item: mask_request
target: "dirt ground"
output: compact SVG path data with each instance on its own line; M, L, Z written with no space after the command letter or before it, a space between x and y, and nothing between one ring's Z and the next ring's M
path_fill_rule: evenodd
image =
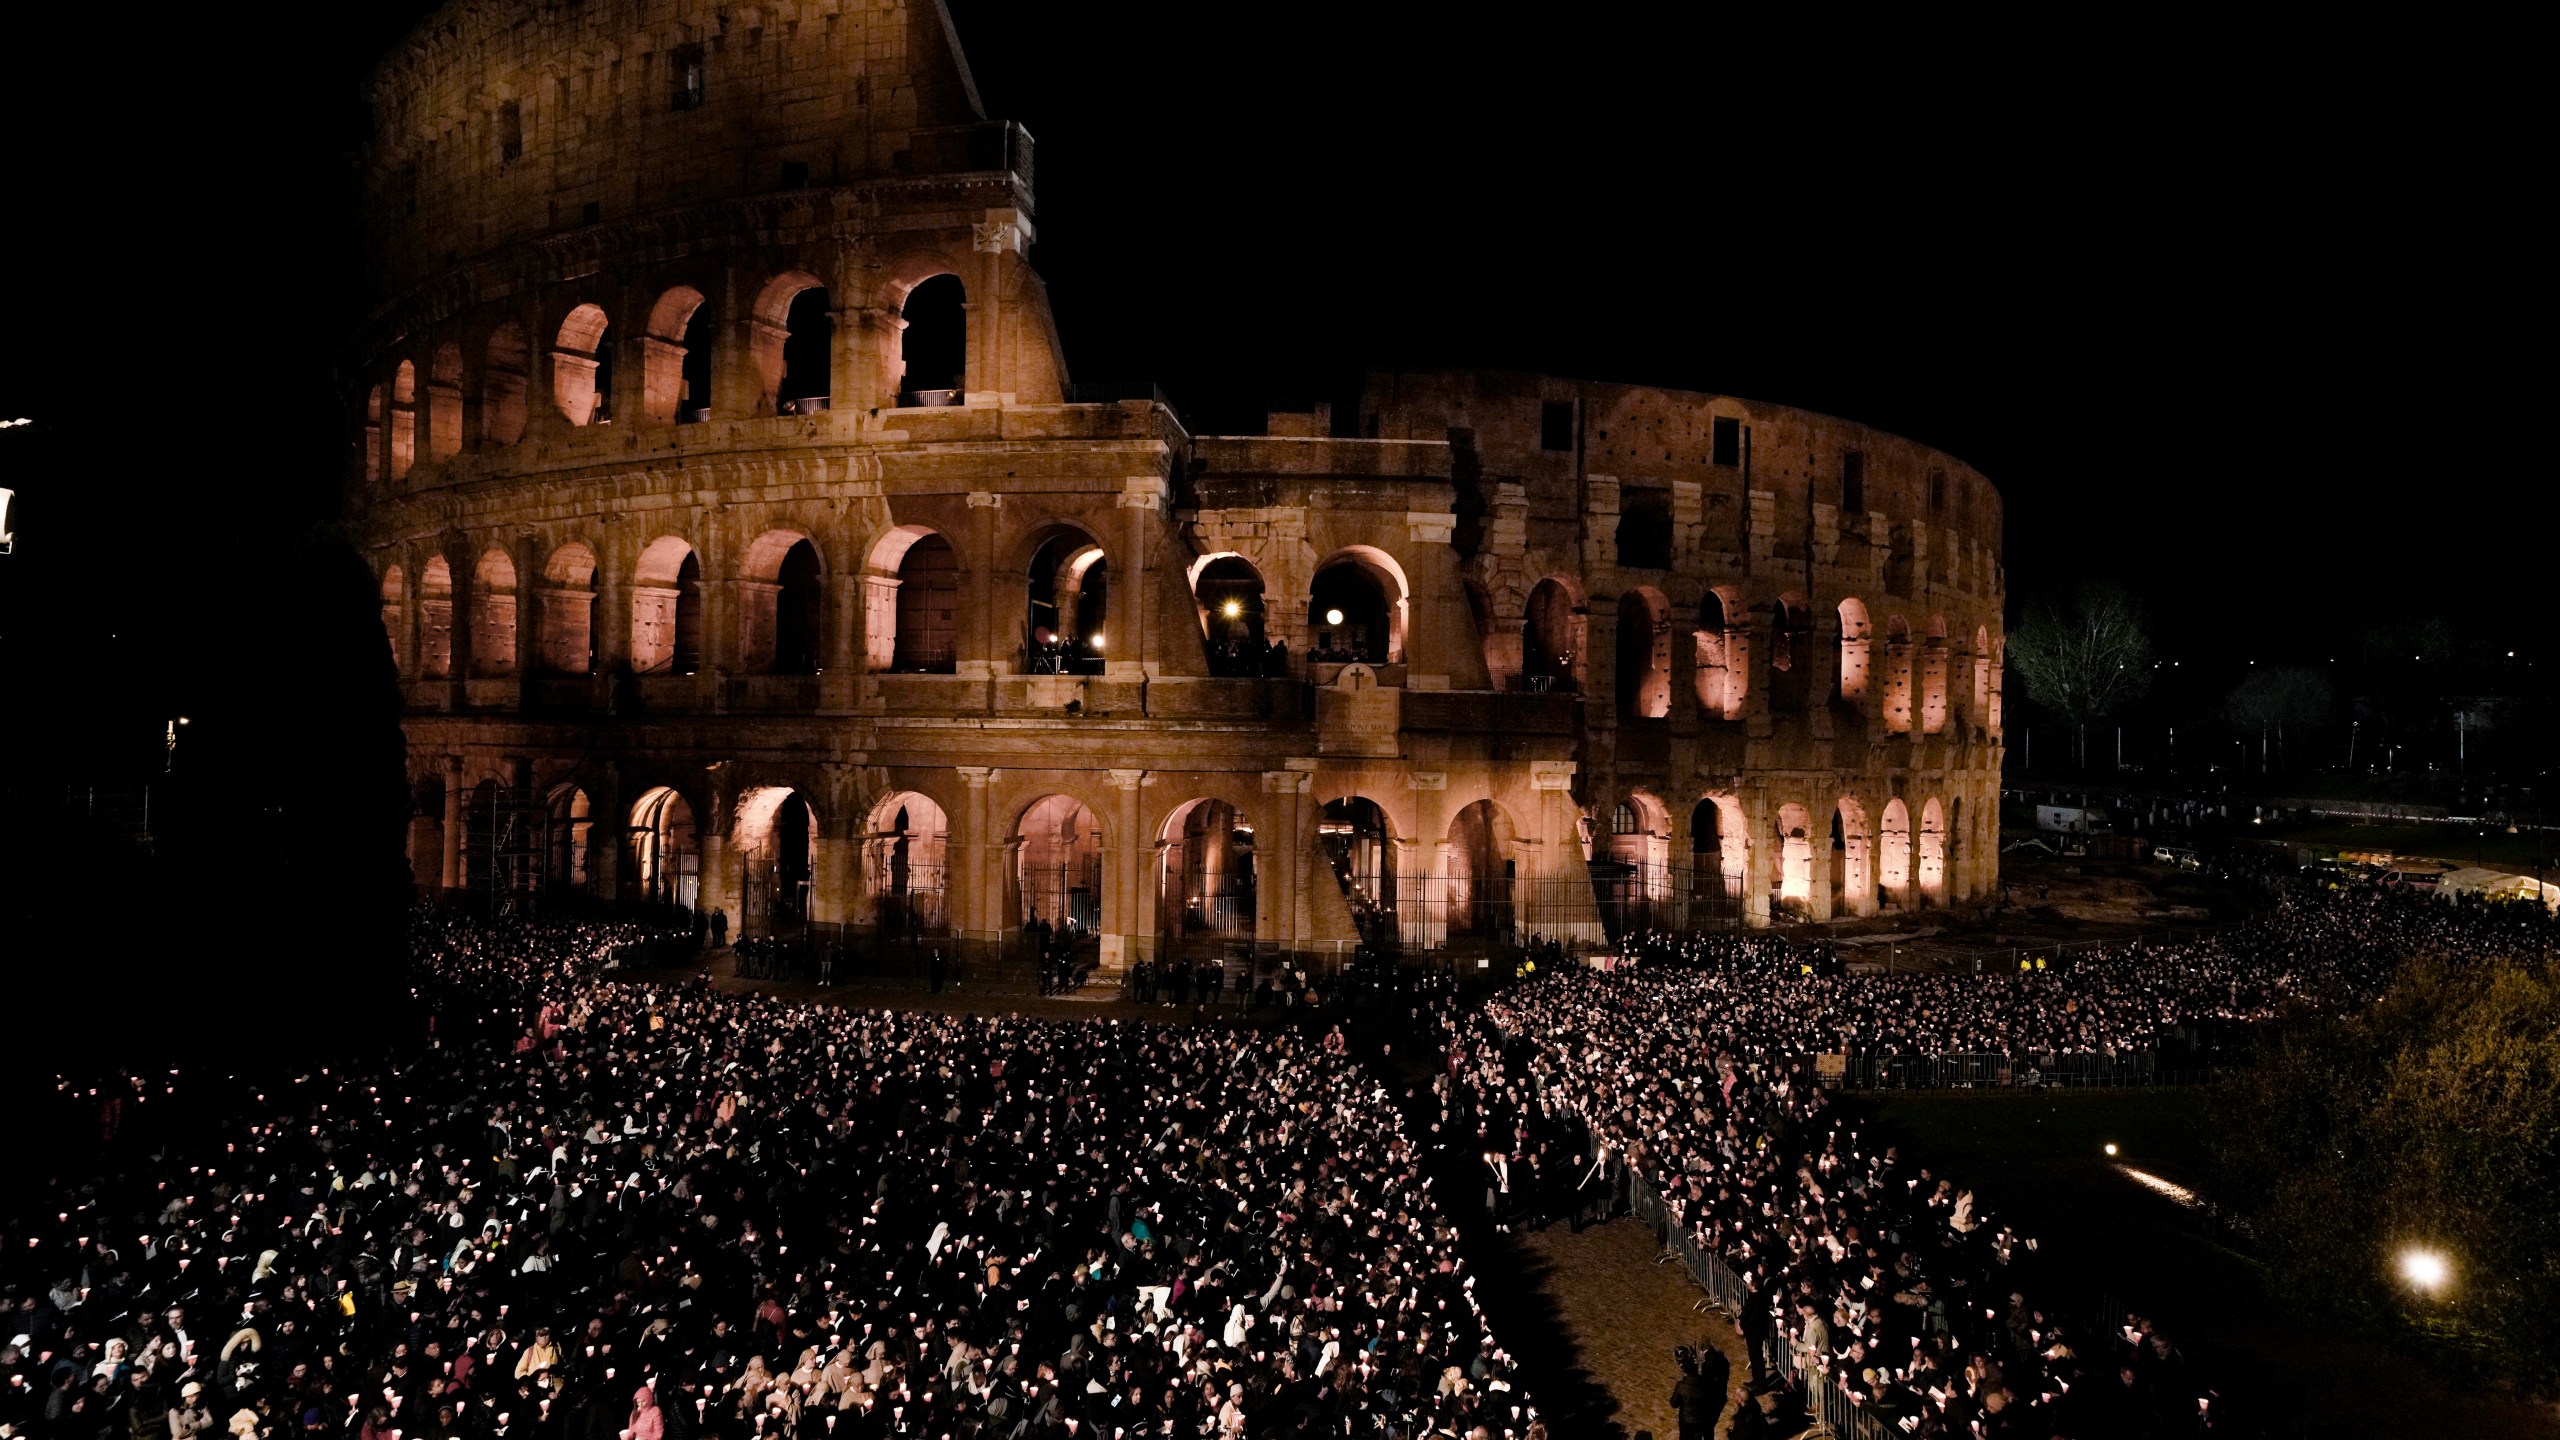
M1616 1401L1619 1432L1629 1438L1648 1432L1657 1440L1673 1440L1679 1430L1668 1400L1679 1375L1673 1353L1678 1344L1721 1354L1729 1366L1727 1390L1749 1378L1747 1358L1739 1332L1719 1311L1701 1308L1705 1294L1677 1262L1655 1263L1659 1247L1650 1230L1635 1220L1623 1219L1576 1234L1562 1224L1522 1237L1522 1248L1535 1258L1582 1369ZM1731 1418L1730 1401L1716 1431L1724 1435Z

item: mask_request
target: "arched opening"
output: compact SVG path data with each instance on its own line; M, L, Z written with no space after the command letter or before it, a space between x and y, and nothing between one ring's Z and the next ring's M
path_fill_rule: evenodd
M1989 655L1988 696L1986 714L1986 725L1996 735L2003 733L2003 688L2005 638L1994 638L1990 644Z
M1099 544L1079 527L1063 526L1055 528L1034 552L1027 568L1027 610L1024 624L1026 672L1097 674L1104 672L1108 642L1108 563Z
M1327 663L1361 662L1380 665L1389 661L1392 625L1389 601L1377 576L1366 566L1343 559L1317 573L1312 583L1308 622L1310 660Z
M471 667L475 676L500 677L516 674L517 606L517 573L513 562L506 552L494 547L484 552L476 567L471 598Z
M543 672L556 675L583 675L593 673L596 663L594 612L597 563L593 551L583 543L569 542L555 549L545 563L540 613L539 659Z
M1865 811L1856 799L1843 795L1835 808L1831 825L1833 914L1872 915L1874 885L1871 838Z
M1739 612L1738 594L1724 590L1709 590L1700 602L1698 626L1694 634L1696 674L1695 681L1703 716L1710 719L1741 719L1748 691L1749 651L1748 631L1732 623Z
M959 405L964 400L966 356L966 290L958 276L945 273L927 278L908 292L901 311L899 406Z
M502 446L519 443L526 425L530 370L530 349L523 327L509 320L494 327L487 341L482 374L481 440L484 444Z
M1928 635L1922 650L1921 680L1922 698L1922 726L1924 733L1937 734L1946 729L1949 705L1949 664L1947 626L1943 615L1934 615L1930 618Z
M1879 828L1878 879L1883 903L1897 909L1908 908L1913 904L1912 884L1913 856L1910 816L1905 802L1899 796L1889 799L1883 811Z
M820 556L813 542L798 531L768 531L748 545L737 590L742 664L747 673L814 674L819 667L823 611Z
M1072 797L1054 793L1028 806L1015 828L1014 900L1009 918L1016 928L1044 921L1054 930L1086 935L1098 933L1100 921L1103 828L1089 808Z
M391 389L391 408L389 420L388 475L393 481L405 478L412 468L415 458L415 425L416 377L414 363L403 359L396 369Z
M919 792L904 791L891 794L874 806L863 840L864 884L874 922L884 936L947 934L947 817L938 803Z
M1215 799L1197 799L1179 806L1166 820L1159 838L1157 935L1163 951L1202 957L1222 957L1229 943L1250 943L1256 936L1255 829L1230 803Z
M786 786L752 788L740 797L732 833L741 868L738 934L767 935L790 933L803 928L811 911L815 873L815 841L818 825L815 808L805 795Z
M678 285L664 292L652 306L643 343L643 418L651 424L683 423L699 413L707 414L709 390L710 328L704 294L691 286ZM697 357L700 383L696 385Z
M1447 923L1450 935L1494 939L1511 937L1517 930L1516 892L1519 880L1515 830L1508 816L1490 800L1478 800L1458 812L1449 826L1446 886Z
M386 471L385 453L386 387L378 384L369 388L366 394L363 432L361 437L363 478L368 483L377 483L384 478Z
M624 883L628 897L648 903L676 906L691 912L699 901L699 852L694 813L688 802L673 789L661 786L646 791L633 805L627 832L627 860Z
M1528 596L1523 631L1523 675L1529 689L1538 692L1579 690L1581 675L1581 642L1586 615L1573 593L1557 579L1542 579Z
M430 557L421 572L419 615L420 621L419 673L422 677L442 679L452 675L453 593L450 564L443 555Z
M1392 834L1382 807L1365 797L1353 796L1326 803L1318 822L1318 839L1359 930L1374 944L1389 945L1397 940L1398 874Z
M632 609L631 664L635 674L694 674L701 665L701 565L691 546L678 537L661 536L644 549L634 573Z
M1886 667L1884 679L1884 720L1887 733L1906 734L1912 730L1913 710L1913 650L1908 622L1903 616L1895 615L1888 620L1886 640Z
M1666 569L1671 566L1675 532L1671 493L1665 489L1633 488L1622 490L1620 515L1615 534L1617 562L1623 568Z
M1669 710L1670 668L1668 605L1658 593L1641 586L1622 595L1617 614L1615 682L1619 717L1629 720L1666 718Z
M1779 806L1775 821L1776 844L1772 847L1771 892L1782 914L1789 918L1801 919L1810 917L1812 874L1812 844L1810 815L1805 805L1790 802Z
M1870 663L1871 625L1867 610L1860 600L1850 597L1839 602L1839 653L1837 695L1842 701L1856 704L1867 695Z
M833 321L828 293L815 276L804 271L791 271L771 279L758 294L752 309L751 352L758 369L764 403L771 414L815 413L828 407L832 381Z
M1253 565L1238 555L1222 555L1200 564L1194 576L1193 587L1203 629L1209 672L1219 676L1254 676L1275 672L1272 648L1266 639L1263 579Z
M446 341L438 346L433 355L428 392L428 445L430 458L443 459L458 454L463 447L463 362L458 342Z
M1776 710L1801 711L1807 701L1812 670L1810 610L1799 597L1785 596L1772 605L1770 635L1771 707Z
M1728 920L1738 918L1747 886L1748 826L1738 798L1729 796L1707 796L1693 808L1691 820L1691 887L1694 919L1699 913Z
M1671 898L1669 812L1658 798L1642 792L1630 792L1610 811L1604 862L1593 864L1595 878L1606 882L1600 887L1615 934L1623 935L1633 930L1671 927L1677 920L1664 909Z
M1989 631L1986 627L1978 626L1974 637L1971 670L1971 702L1968 714L1975 724L1986 727L1990 724L1991 709L1990 704L1992 669Z
M1933 795L1924 802L1921 815L1918 851L1918 885L1923 902L1930 905L1944 905L1947 899L1947 831L1945 811L1939 799Z
M610 422L613 357L610 328L605 310L592 303L577 305L564 319L555 338L552 360L555 405L573 427Z
M401 670L407 663L408 641L408 625L405 576L401 567L395 563L385 567L380 588L381 619L396 671Z
M557 787L548 796L544 862L545 888L555 891L584 892L590 883L590 850L592 823L590 800L583 788L570 784Z
M944 535L922 527L901 527L882 542L873 559L874 574L866 592L869 658L873 669L910 673L952 674L956 668L959 575L956 552ZM894 577L884 586L878 573L885 567Z

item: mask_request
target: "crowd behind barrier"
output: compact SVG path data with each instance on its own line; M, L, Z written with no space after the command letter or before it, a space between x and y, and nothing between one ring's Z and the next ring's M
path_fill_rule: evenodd
M633 925L420 919L417 982L436 1025L431 1049L205 1097L203 1125L149 1154L109 1147L99 1175L23 1174L0 1241L0 1279L13 1326L0 1353L0 1435L91 1440L845 1440L1180 1436L1541 1437L1547 1432L1483 1320L1470 1275L1387 1095L1333 1042L1289 1032L834 1009L609 975L605 967L650 936Z
M2534 951L2552 922L2533 907L2455 907L2380 893L2303 891L2260 924L2174 948L2139 946L2094 955L2067 971L1976 977L1845 974L1824 947L1771 937L1644 937L1616 970L1554 973L1489 1000L1479 1011L1441 1010L1449 1067L1435 1083L1440 1131L1478 1148L1487 1210L1498 1225L1542 1224L1623 1198L1740 1324L1760 1387L1787 1387L1841 1436L2039 1440L2051 1434L2189 1436L2210 1430L2216 1397L2174 1343L2138 1315L2089 1326L2031 1297L2045 1290L2035 1241L2000 1220L1970 1189L1870 1137L1832 1108L1820 1057L1837 1048L1933 1061L1954 1053L2138 1053L2166 1030L2203 1021L2260 1021L2295 1005L2350 1006L2367 1002L2407 955L2430 951L2460 960Z

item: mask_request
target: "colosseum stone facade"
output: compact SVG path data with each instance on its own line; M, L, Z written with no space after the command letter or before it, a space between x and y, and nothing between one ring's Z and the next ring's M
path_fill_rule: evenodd
M1957 904L1994 883L2001 739L2001 501L1979 473L1951 456L1844 420L1730 397L1505 373L1372 374L1355 413L1274 414L1262 436L1195 435L1156 394L1075 386L1036 270L1031 136L983 112L940 0L610 1L461 0L432 16L376 72L366 174L378 303L347 353L351 508L406 694L414 873L423 891L586 896L722 910L747 934L809 925L987 944L1038 918L1095 936L1105 966L1190 946L1335 953L1375 924L1417 951L1533 932L1596 939L1621 925L1801 922Z

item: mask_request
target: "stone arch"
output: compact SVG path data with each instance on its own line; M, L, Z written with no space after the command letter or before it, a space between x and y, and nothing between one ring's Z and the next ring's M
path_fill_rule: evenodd
M1258 888L1254 827L1244 811L1224 798L1205 796L1181 802L1168 813L1157 831L1156 938L1162 950L1188 949L1218 955L1226 944L1256 939Z
M948 813L937 799L919 790L895 790L871 805L861 842L865 907L883 934L948 934L949 853L950 831Z
M484 445L509 446L520 442L526 425L531 362L530 349L523 327L513 320L501 322L491 330L486 343L481 374L480 440Z
M957 405L965 399L969 349L967 288L954 265L937 257L910 257L907 277L890 285L892 301L900 316L886 358L898 406Z
M1311 570L1307 615L1310 656L1374 664L1403 662L1411 591L1403 568L1388 552L1370 545L1352 545L1335 550Z
M1886 642L1886 667L1884 679L1884 726L1889 733L1906 734L1912 730L1914 717L1913 652L1909 624L1904 616L1897 614L1888 619Z
M397 561L384 566L380 586L381 619L396 671L404 671L407 664L409 630L405 573Z
M2005 652L2005 636L1993 635L1990 640L1987 715L1986 724L1995 736L2003 733L2003 699Z
M1640 788L1625 791L1607 815L1602 853L1610 868L1605 874L1608 912L1621 936L1633 930L1666 927L1676 922L1663 909L1674 896L1670 865L1671 813L1660 798Z
M1052 520L1030 527L1021 543L1029 552L1023 571L1025 604L1019 641L1026 671L1063 673L1102 673L1108 655L1109 633L1110 569L1104 547L1088 528L1072 520Z
M1063 792L1049 792L1021 807L1007 833L1014 852L1008 871L1007 923L1013 929L1043 919L1055 928L1096 935L1118 918L1104 913L1108 907L1103 880L1104 828L1096 810L1082 798Z
M1883 811L1878 836L1878 877L1884 903L1895 908L1910 908L1914 902L1913 881L1913 837L1908 806L1899 795L1888 799Z
M1917 851L1918 868L1917 885L1923 904L1944 905L1948 900L1947 867L1947 820L1945 810L1939 798L1933 795L1926 799L1921 812Z
M551 357L554 404L570 425L581 426L610 421L612 362L611 332L607 312L592 302L579 304L564 317L556 333Z
M1659 591L1649 586L1638 586L1622 594L1617 614L1615 687L1621 719L1655 719L1668 717L1671 691L1669 603Z
M1517 851L1517 829L1508 813L1492 799L1485 797L1458 809L1448 828L1445 885L1446 926L1449 934L1489 939L1510 937L1518 928L1519 857Z
M462 353L459 342L448 340L439 344L433 353L427 391L428 422L427 437L429 459L440 460L460 454L464 442L462 404L464 378Z
M1578 692L1584 683L1586 664L1587 607L1578 587L1568 576L1552 575L1543 578L1529 591L1524 612L1522 673L1530 689Z
M1695 682L1702 713L1708 719L1738 720L1742 718L1748 694L1750 635L1740 593L1734 586L1711 587L1701 598L1695 641Z
M1977 626L1972 647L1969 717L1975 724L1988 728L1990 713L1991 675L1990 638L1987 626Z
M538 659L543 672L556 675L587 675L596 669L595 585L599 566L592 547L573 539L555 547L545 561L539 612Z
M1921 727L1924 734L1942 733L1947 726L1949 702L1949 664L1947 623L1942 613L1930 616L1927 634L1920 655Z
M1875 911L1874 845L1865 808L1854 796L1840 796L1831 819L1833 914L1867 916Z
M1388 807L1367 796L1351 792L1321 805L1316 826L1319 846L1361 933L1374 941L1396 935L1402 878L1394 819Z
M543 866L543 887L555 891L584 892L590 888L593 878L592 851L593 829L592 801L584 789L572 782L555 786L546 797Z
M1796 801L1779 804L1774 815L1774 841L1770 854L1771 864L1770 886L1774 907L1793 919L1809 918L1812 896L1812 823L1808 807Z
M823 282L807 271L795 269L773 277L762 287L752 307L750 350L761 384L760 413L789 414L812 413L829 407L832 389L834 326L829 294Z
M390 411L388 419L388 477L395 481L405 478L413 467L416 453L415 413L416 397L416 373L414 363L403 358L395 369L390 391Z
M904 524L893 527L872 544L864 569L865 665L871 672L953 673L956 667L959 572L957 553L945 535L927 525Z
M361 439L362 453L361 458L363 479L369 484L382 482L386 474L385 442L387 417L386 402L387 386L377 384L367 389L364 407L364 423Z
M700 902L700 845L696 808L673 786L659 785L645 789L634 801L627 817L623 885L627 898L651 904L672 905L691 912Z
M1221 676L1254 676L1270 673L1272 660L1267 631L1265 582L1258 568L1237 552L1220 552L1198 558L1189 568L1189 580L1201 624L1209 672Z
M1691 819L1691 891L1693 902L1715 915L1738 918L1748 890L1751 839L1747 814L1738 797L1730 794L1707 794L1693 808Z
M705 293L688 284L676 284L661 293L650 309L643 341L643 419L652 424L685 423L706 414L710 403L709 361L714 347Z
M471 617L470 650L472 672L478 676L501 677L515 674L518 610L517 573L513 560L504 549L493 546L483 552L476 564L470 602Z
M432 555L422 567L419 590L419 674L424 678L448 679L452 673L453 642L453 582L450 562L443 554Z
M802 529L779 528L763 532L745 548L737 585L741 666L747 673L812 674L819 669L823 636L824 576L822 557L814 540Z
M1841 700L1854 703L1863 701L1868 692L1872 640L1870 616L1863 602L1855 597L1844 597L1838 604L1839 623L1837 693Z
M803 789L781 784L744 788L737 801L731 835L739 870L737 933L744 935L781 933L805 924L812 912L817 877L816 858L821 819L817 805Z
M700 559L690 544L678 536L665 535L652 540L641 552L633 574L630 664L635 674L693 674L701 668L702 604Z

